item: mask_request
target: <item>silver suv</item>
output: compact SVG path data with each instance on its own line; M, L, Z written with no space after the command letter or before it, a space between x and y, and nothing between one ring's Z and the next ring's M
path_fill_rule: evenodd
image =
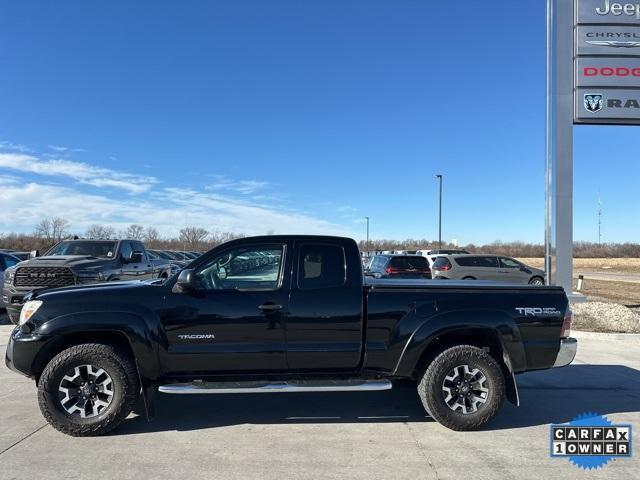
M493 255L458 254L456 255L443 255L436 258L431 268L433 279L485 280L521 284L544 285L544 271L526 265L512 258L503 256Z

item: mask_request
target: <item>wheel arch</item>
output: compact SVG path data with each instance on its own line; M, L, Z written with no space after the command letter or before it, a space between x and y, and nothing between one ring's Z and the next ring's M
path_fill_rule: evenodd
M143 397L148 420L154 416L155 406L155 388L159 373L158 345L160 340L149 326L153 320L145 318L141 315L128 312L82 312L54 318L42 325L39 333L50 336L51 340L39 351L33 361L31 370L37 383L42 372L51 359L56 355L71 346L86 343L103 343L117 346L129 354L135 363L140 383L143 389Z
M519 332L513 321L500 321L501 316L486 316L487 312L478 313L478 315L468 315L469 318L475 318L477 323L460 323L459 318L456 326L450 315L444 315L434 321L427 321L420 326L407 343L395 370L394 375L407 378L418 379L433 359L447 348L458 345L471 345L486 350L498 363L503 371L507 390L507 399L518 406L519 402L515 377L514 362L518 363L524 360L524 348L519 338Z

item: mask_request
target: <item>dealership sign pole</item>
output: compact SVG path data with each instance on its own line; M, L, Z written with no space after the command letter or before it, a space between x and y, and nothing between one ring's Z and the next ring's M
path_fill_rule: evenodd
M545 265L547 273L547 283L561 285L569 295L572 291L573 195L573 124L621 125L640 125L640 0L634 3L609 0L547 0L547 101L546 160Z
M573 0L547 0L547 86L546 165L545 186L546 198L545 233L545 269L547 273L547 283L563 286L568 295L572 293L573 217L573 104Z

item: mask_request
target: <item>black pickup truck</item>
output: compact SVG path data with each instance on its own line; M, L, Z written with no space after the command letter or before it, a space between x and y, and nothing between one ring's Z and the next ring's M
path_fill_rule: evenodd
M4 276L2 298L11 321L17 324L25 295L36 289L123 280L145 280L155 278L168 278L172 273L171 262L151 259L141 242L136 240L104 240L76 239L62 241L51 248L44 255L24 261L7 270Z
M41 411L50 424L61 431L75 436L103 434L122 423L141 394L149 420L153 417L156 392L175 394L387 390L395 379L412 379L427 413L446 427L458 430L479 429L496 415L505 397L518 404L515 373L568 365L576 354L577 342L569 336L571 317L567 299L562 288L496 285L479 282L438 282L427 280L364 280L357 243L349 238L312 236L267 236L235 240L213 249L167 281L132 282L60 288L36 292L29 296L7 346L6 361L9 368L35 379Z

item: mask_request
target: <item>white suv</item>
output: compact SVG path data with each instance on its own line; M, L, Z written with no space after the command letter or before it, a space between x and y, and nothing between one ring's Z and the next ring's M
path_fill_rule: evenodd
M455 254L437 256L431 268L433 279L480 280L485 280L519 284L544 285L545 272L541 270L526 265L512 258L498 255Z

